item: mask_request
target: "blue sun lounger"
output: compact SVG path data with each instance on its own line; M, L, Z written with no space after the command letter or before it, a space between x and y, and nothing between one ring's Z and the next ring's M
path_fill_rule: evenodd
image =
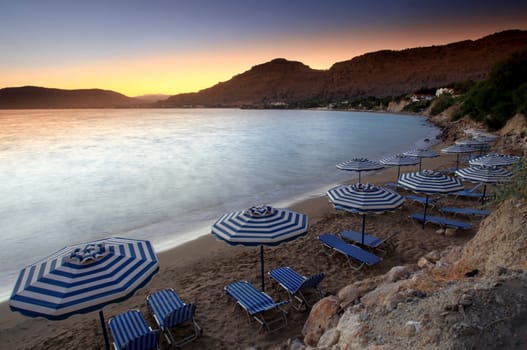
M370 235L364 233L364 246L384 252L385 250L383 249L385 244L391 242L392 238L397 234L393 233L383 239ZM341 237L345 239L356 243L362 245L362 233L357 231L351 230L343 230L340 234Z
M323 294L322 290L318 286L324 277L323 273L316 274L309 277L303 276L290 267L280 267L268 272L269 277L277 282L287 291L290 296L290 299L294 298L300 303L296 309L304 307L308 309L312 306L310 301L307 297L307 292L311 290L315 291L317 295L317 300L322 298Z
M419 196L415 195L408 195L403 197L406 198L404 199L417 202L423 205L427 204L426 203L426 197ZM430 198L429 196L428 201L428 205L433 206L437 203L438 199L436 198Z
M111 318L108 322L110 330L114 339L114 348L117 350L144 350L159 349L158 333L152 330L147 324L144 318L139 310L131 310Z
M264 328L269 331L284 328L287 324L287 312L280 307L290 302L289 300L280 302L275 302L269 295L264 292L259 290L247 281L238 281L224 287L225 293L231 297L245 310L248 315L254 319ZM274 311L278 313L278 317L270 319L264 317L264 313L269 311ZM271 326L281 323L283 324L274 328Z
M484 197L489 197L492 195L488 194L485 194L485 195L481 192L479 192L479 188L483 185L480 183L473 187L472 188L459 191L452 193L456 198L458 197L473 198L480 199Z
M438 209L442 212L454 214L470 215L477 216L486 216L490 215L491 211L490 210L478 209L469 208L449 207L445 207Z
M326 233L319 236L319 240L323 243L324 246L331 250L330 257L336 252L343 254L347 258L349 266L356 270L360 270L364 265L373 265L379 263L382 259L376 255L360 248L352 244L347 243L340 238L332 234ZM353 264L352 259L359 262L359 265Z
M442 227L452 228L459 229L468 229L472 227L472 223L462 221L454 220L442 217L432 216L427 215L426 218L425 223L431 223L436 224ZM414 213L409 215L409 218L422 222L425 220L423 214Z
M195 312L196 308L195 304L184 304L174 290L170 288L161 290L152 294L147 297L147 303L155 320L169 344L178 347L194 340L201 334L201 329L195 319ZM192 333L177 340L171 329L175 327L184 328L182 327L188 324L192 325Z

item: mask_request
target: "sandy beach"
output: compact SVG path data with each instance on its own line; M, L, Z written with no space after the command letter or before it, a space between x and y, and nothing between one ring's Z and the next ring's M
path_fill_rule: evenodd
M197 303L197 319L203 330L202 337L184 347L188 349L236 349L252 347L269 348L285 342L290 338L301 337L302 328L308 314L286 306L288 313L288 327L275 333L259 332L259 325L251 319L224 294L223 287L229 283L245 278L259 287L259 249L246 247L232 247L208 234L200 238L160 254L160 270L146 287L142 288L131 298L121 303L107 306L103 309L107 318L130 309L140 309L150 325L155 328L155 323L146 306L146 296L160 289L170 287L175 289L183 301ZM317 236L326 232L337 233L345 229L360 229L360 216L334 210L325 195L295 203L291 208L309 215L310 226L308 235L276 247L264 247L266 271L279 266L289 266L306 275L323 272L327 275L320 285L327 294L336 294L340 288L365 277L384 273L394 266L414 263L427 252L442 249L448 246L462 244L471 238L477 230L477 221L472 229L458 232L450 237L436 233L437 227L429 224L424 230L407 218L409 213L423 211L422 205L408 201L398 211L377 215L369 215L366 222L366 231L381 238L396 232L395 247L382 255L383 261L375 266L364 268L358 272L351 269L342 255L327 256ZM10 311L7 303L0 304L0 349L56 349L69 348L100 349L105 346L97 313L73 316L63 321L51 321L40 318L32 319ZM382 184L396 180L397 167L383 169L378 172L362 174L363 182ZM436 158L423 160L423 168L438 169L455 165L456 156L443 154ZM284 300L287 296L279 287L268 281L266 291L276 300ZM400 168L402 172L417 170L417 166ZM455 205L475 205L458 200ZM443 202L453 204L454 198L446 198ZM432 147L437 150L444 148L444 143ZM168 348L166 341L161 339L162 348ZM437 208L430 211L436 213Z

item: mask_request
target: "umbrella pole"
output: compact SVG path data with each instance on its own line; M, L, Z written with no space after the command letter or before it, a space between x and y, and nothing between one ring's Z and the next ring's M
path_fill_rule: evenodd
M358 182L361 183L361 172L360 171L358 172L359 176Z
M460 154L459 153L455 154L457 155L456 164L456 170L459 170L459 158Z
M486 184L484 184L483 193L483 194L481 198L481 205L483 205L485 201L486 191Z
M426 221L427 212L428 200L429 198L427 193L425 201L424 215L423 218L422 229L424 229Z
M400 176L400 166L398 166L397 181L399 180Z
M102 308L99 312L99 316L102 328L104 338L105 342L105 348L106 350L110 350L110 346L107 332L106 327L103 311Z
M421 172L422 168L422 158L419 158L419 172Z
M364 246L364 242L365 230L365 214L363 214L362 217L362 246Z
M263 245L260 245L261 264L261 279L262 291L265 291L264 272L264 256Z

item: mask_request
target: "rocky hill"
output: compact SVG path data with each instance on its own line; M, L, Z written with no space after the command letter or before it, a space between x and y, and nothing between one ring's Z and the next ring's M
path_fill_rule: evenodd
M60 108L110 108L139 106L142 102L113 91L97 89L86 89L70 90L47 88L30 86L0 89L0 109L37 109Z
M215 86L198 92L176 95L160 103L159 106L170 107L198 106L215 107L240 107L246 105L254 107L275 107L283 105L296 106L311 100L320 100L335 101L367 96L396 96L424 88L440 87L450 83L471 80L477 81L486 78L490 68L494 64L507 58L514 52L527 47L527 31L509 30L484 37L474 41L468 40L440 46L421 47L397 51L380 51L366 54L347 61L336 63L328 70L314 70L299 62L277 59L253 67L249 70Z

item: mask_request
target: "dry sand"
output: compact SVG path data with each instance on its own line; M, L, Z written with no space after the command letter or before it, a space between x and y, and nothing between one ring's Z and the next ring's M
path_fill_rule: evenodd
M188 349L238 349L253 346L266 348L286 342L288 338L301 337L302 328L308 314L288 307L288 327L274 333L259 332L259 324L251 320L223 293L223 286L234 281L244 279L260 286L259 248L232 247L215 239L211 235L207 235L160 254L160 270L148 285L140 290L131 298L121 303L107 306L104 311L107 318L133 308L141 309L149 325L155 326L153 318L149 315L145 300L147 295L160 289L173 287L184 301L197 303L197 319L203 329L203 335L196 341L184 347ZM449 246L462 244L471 238L477 230L477 221L473 229L457 233L452 237L436 234L437 227L430 225L423 230L407 218L409 213L423 210L422 205L407 200L402 208L392 213L367 216L366 231L381 238L397 231L394 248L382 255L383 261L375 266L363 268L359 273L351 269L342 255L327 256L316 236L326 232L337 233L344 229L360 229L360 216L334 210L325 195L303 201L292 206L292 209L309 214L310 226L308 235L276 247L264 247L266 271L279 266L289 266L306 275L322 272L327 276L320 285L328 293L333 294L346 285L369 276L385 273L393 266L414 263L427 252ZM0 305L0 349L58 349L67 348L102 349L104 344L97 312L73 316L63 321L51 321L40 318L32 319L10 311L6 302ZM374 173L363 173L363 182L381 184L395 180L398 168L390 168ZM438 169L455 165L455 155L442 155L437 158L423 160L423 168ZM266 291L276 300L283 300L287 295L268 280ZM403 167L400 171L413 171L418 169L414 167ZM457 205L476 205L472 203L463 203L458 200ZM168 348L167 343L162 339L162 348ZM437 150L446 145L440 144L433 148ZM445 199L451 204L454 199Z

